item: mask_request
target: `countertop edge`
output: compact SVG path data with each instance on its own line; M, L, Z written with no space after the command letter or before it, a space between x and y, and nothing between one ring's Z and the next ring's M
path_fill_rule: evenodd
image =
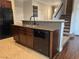
M42 30L49 31L51 31L49 32L54 31L58 29L50 29L40 28L36 26L29 25L25 26L22 25L12 24L14 26L25 27L23 28L27 27L25 28L37 29Z
M36 22L66 22L68 21L62 20L36 20ZM30 21L30 20L21 20L24 21ZM31 22L32 21L34 20L31 20Z

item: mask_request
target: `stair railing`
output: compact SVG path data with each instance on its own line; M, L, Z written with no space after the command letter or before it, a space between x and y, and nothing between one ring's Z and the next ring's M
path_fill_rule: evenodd
M63 5L63 3L61 3L59 7L55 13L54 13L53 17L56 18L59 13L62 9ZM61 16L61 15L60 14L60 16Z

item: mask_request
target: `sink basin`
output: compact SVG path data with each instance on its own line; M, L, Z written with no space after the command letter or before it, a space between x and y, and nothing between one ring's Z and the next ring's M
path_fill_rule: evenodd
M36 25L36 24L34 24L34 21L26 21L26 22L23 22L23 24L27 24L27 25ZM35 23L37 23L35 22Z
M34 21L25 21L27 22L23 22L24 27L25 26L29 26L34 27L39 26L39 25L36 21L34 25Z

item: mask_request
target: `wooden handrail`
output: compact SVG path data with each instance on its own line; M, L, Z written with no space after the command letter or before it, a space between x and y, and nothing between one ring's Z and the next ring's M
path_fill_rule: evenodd
M61 9L63 5L63 2L60 7L55 16L56 17Z

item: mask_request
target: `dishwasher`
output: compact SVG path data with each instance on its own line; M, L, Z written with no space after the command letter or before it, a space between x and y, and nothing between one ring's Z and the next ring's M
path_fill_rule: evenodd
M34 42L33 46L34 44L34 49L39 52L47 56L49 56L49 52L50 48L49 45L50 47L50 42L49 44L50 40L49 41L50 37L49 39L50 34L49 31L42 30L34 29L33 32L34 38Z

